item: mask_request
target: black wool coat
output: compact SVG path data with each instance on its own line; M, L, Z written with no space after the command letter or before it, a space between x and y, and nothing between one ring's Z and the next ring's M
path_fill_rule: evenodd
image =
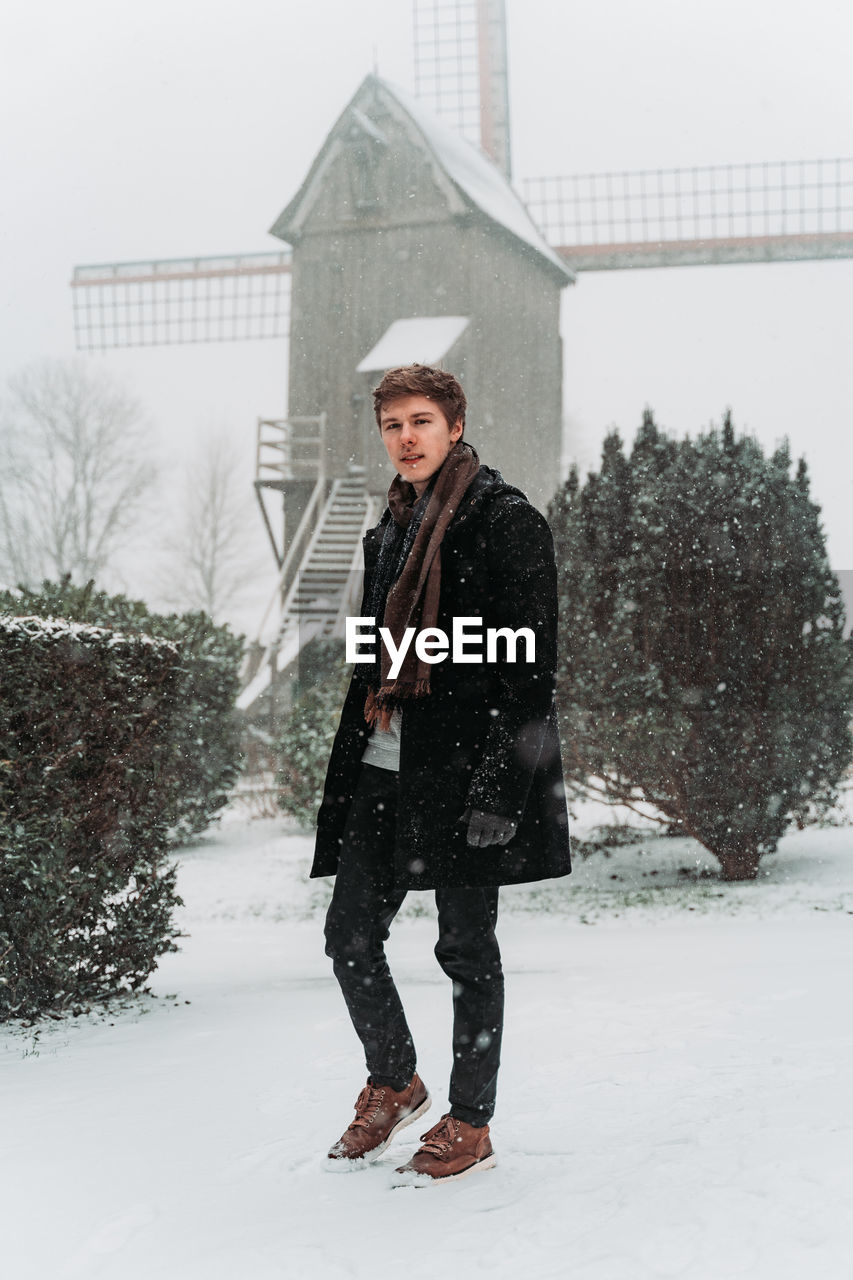
M441 543L441 591L437 625L452 639L453 617L482 618L484 658L486 627L532 628L535 636L535 663L524 662L524 641L519 641L516 663L506 661L506 645L499 641L497 664L452 662L452 653L431 667L431 694L403 703L400 761L400 786L394 869L394 886L407 889L511 884L564 875L571 871L567 812L554 699L557 615L557 586L553 542L547 522L519 490L507 484L497 471L481 465ZM318 822L312 877L334 874L370 728L363 717L366 689L356 666L332 749ZM518 824L516 835L504 846L469 847L463 813L469 807L510 818ZM379 524L364 539L366 600L384 528L391 516L387 508Z

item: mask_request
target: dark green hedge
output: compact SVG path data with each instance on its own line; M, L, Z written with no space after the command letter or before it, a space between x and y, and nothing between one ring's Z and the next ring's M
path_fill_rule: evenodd
M345 662L343 645L340 641L317 640L308 645L302 657L302 691L284 720L277 747L280 764L277 776L278 802L283 811L293 816L308 829L314 826L322 797L322 790L332 746L353 668Z
M0 1018L32 1016L141 986L165 951L176 950L170 916L176 903L175 870L167 865L168 825L162 801L173 759L176 695L182 680L180 651L174 643L56 620L0 617Z
M803 460L793 470L787 444L768 457L754 437L737 434L729 413L720 428L679 440L659 431L649 410L628 452L615 432L603 444L601 467L582 483L574 470L549 509L560 577L561 658L557 684L568 778L613 802L633 805L640 797L715 854L725 879L754 879L762 857L773 852L787 827L807 805L817 815L832 807L853 755L853 645L844 637L845 613L839 582L828 561L824 534Z
M152 614L144 604L64 581L33 591L0 594L0 1018L32 1016L140 987L164 952L174 950L175 869L166 860L170 849L205 829L226 800L239 768L239 730L234 710L243 640L202 613L165 616Z
M244 640L202 612L166 615L152 613L144 603L96 590L92 582L77 588L67 577L58 583L44 582L38 591L0 592L0 614L51 617L116 629L124 634L156 637L174 642L180 650L181 660L174 691L171 765L161 782L161 801L172 844L178 845L204 831L226 802L240 769L239 723L234 708L239 688L239 674Z

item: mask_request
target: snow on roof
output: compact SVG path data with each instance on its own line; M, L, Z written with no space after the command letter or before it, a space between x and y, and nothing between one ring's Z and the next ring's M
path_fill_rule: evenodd
M534 248L562 272L568 280L574 280L574 274L543 237L533 222L524 204L495 164L481 151L460 134L451 129L419 101L404 90L384 80L377 78L384 89L398 101L420 130L449 176L470 200L491 219Z
M435 364L447 354L469 323L469 317L453 316L435 316L431 317L414 317L395 320L357 367L357 372L377 372L412 363Z

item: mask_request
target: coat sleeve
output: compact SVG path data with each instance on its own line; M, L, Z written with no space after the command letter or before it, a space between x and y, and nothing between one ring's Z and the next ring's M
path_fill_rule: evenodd
M546 519L521 496L508 495L495 501L489 510L484 531L488 580L488 626L532 629L535 639L535 661L527 663L523 639L517 644L516 662L509 662L505 646L501 642L493 676L494 699L483 754L472 775L466 802L472 807L519 821L524 809L539 759L554 701L557 625L557 578L553 541Z

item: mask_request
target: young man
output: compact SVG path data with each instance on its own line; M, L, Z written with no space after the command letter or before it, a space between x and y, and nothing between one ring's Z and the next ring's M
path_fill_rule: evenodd
M361 616L374 619L372 660L356 664L329 763L311 875L337 877L326 925L327 950L366 1057L368 1079L356 1102L356 1117L328 1154L329 1167L356 1167L378 1157L395 1135L430 1108L430 1096L416 1072L415 1048L382 948L408 889L435 889L439 930L436 958L453 984L453 1063L449 1092L450 1111L422 1138L423 1146L399 1172L424 1183L455 1178L495 1165L488 1127L494 1111L503 1017L503 974L495 933L499 886L570 873L567 815L554 704L557 602L555 556L549 528L541 514L463 441L466 401L458 380L441 370L415 365L387 372L374 393L377 424L396 475L382 519L365 539L365 588ZM534 643L501 635L477 657L477 629L531 630ZM454 624L467 641L451 650ZM420 645L404 639L428 631Z

